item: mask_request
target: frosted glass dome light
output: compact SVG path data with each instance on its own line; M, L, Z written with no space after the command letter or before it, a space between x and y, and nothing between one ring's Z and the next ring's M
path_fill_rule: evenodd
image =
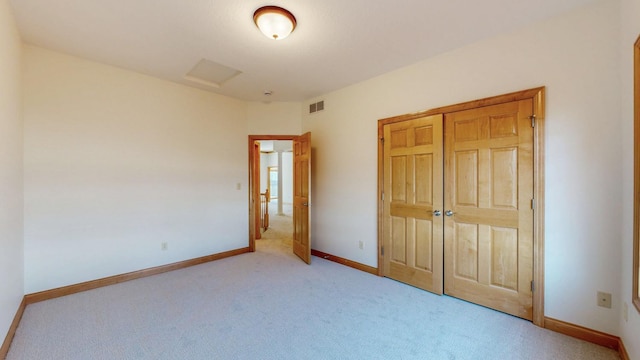
M258 9L254 12L254 21L256 25L264 35L271 39L278 40L286 38L295 28L297 23L295 17L288 10L275 6L265 6Z

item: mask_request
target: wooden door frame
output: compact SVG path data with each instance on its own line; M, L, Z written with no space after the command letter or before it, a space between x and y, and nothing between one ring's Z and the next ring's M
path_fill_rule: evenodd
M640 312L640 217L640 35L634 45L634 93L633 97L634 107L634 172L633 229L633 260L632 277L633 281L632 288L632 296L631 300L637 311Z
M292 141L300 135L249 135L248 138L248 154L249 179L248 183L249 203L249 247L251 252L255 252L255 243L256 237L254 220L256 215L256 211L260 211L254 207L254 190L253 185L254 175L254 166L253 145L255 141ZM259 208L259 199L256 199Z
M545 97L545 86L517 92L441 107L419 112L382 119L378 120L378 275L383 277L383 257L382 253L383 239L383 215L384 205L382 200L384 185L384 162L383 129L385 125L437 114L443 114L528 99L533 99L533 109L535 120L533 147L534 195L535 203L533 245L533 272L534 290L532 295L533 305L533 324L544 328L544 211L545 207L544 190L544 143Z

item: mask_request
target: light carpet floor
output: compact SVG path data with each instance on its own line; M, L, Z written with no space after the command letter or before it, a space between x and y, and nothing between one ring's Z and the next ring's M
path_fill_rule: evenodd
M543 329L523 320L446 296L438 296L388 279L375 276L315 257L310 267L291 254L291 249L277 239L257 242L258 251L188 268L29 305L18 328L7 359L331 359L620 359L615 351Z

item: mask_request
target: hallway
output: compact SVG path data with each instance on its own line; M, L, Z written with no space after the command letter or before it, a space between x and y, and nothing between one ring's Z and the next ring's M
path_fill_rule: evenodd
M277 215L277 200L272 200L269 204L269 228L261 234L263 238L256 240L256 251L262 251L272 249L287 249L287 252L291 253L293 228L292 208L292 204L283 204L283 215Z

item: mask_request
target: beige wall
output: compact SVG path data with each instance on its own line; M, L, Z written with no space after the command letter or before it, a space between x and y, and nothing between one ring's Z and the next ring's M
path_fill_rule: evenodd
M30 293L248 246L247 193L247 118L245 102L32 46L24 46L25 144L25 292ZM168 251L161 251L161 242L168 242Z
M297 102L275 102L271 103L255 102L249 102L247 105L247 117L249 134L254 135L297 135L301 134L301 104Z
M624 311L620 312L621 336L632 359L640 359L640 313L631 305L632 289L632 270L633 236L633 122L633 45L640 34L640 0L622 0L621 5L621 21L620 64L622 119L622 127L621 132L622 136L623 156L622 208L623 229L621 241L622 256L621 267L621 301L627 305L627 317L625 320Z
M7 332L24 294L23 259L23 190L22 149L21 78L21 42L8 1L0 0L0 342L4 340L4 336Z
M613 334L619 334L620 290L621 186L622 178L619 76L618 72L619 2L601 1L587 7L517 31L473 44L306 102L325 100L325 112L303 116L303 131L312 131L315 162L314 177L313 248L372 266L377 266L377 120L383 118L540 86L547 85L546 172L546 281L545 312L548 316ZM613 293L614 309L596 307L597 290ZM357 240L365 240L364 250L359 250Z

